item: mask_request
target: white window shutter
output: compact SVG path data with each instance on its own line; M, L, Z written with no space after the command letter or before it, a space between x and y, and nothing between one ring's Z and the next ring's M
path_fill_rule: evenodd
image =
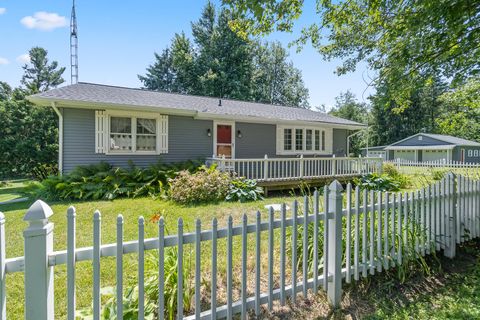
M283 150L283 128L277 125L276 132L276 154L281 154Z
M158 119L158 132L157 149L159 154L163 154L168 153L168 116L166 115L160 115Z
M106 153L107 143L106 144L108 132L107 131L107 118L106 114L104 110L96 110L95 113L95 153L97 153L101 154Z

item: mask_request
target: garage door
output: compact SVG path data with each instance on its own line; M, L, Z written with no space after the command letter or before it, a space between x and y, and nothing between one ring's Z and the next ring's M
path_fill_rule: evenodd
M394 159L397 159L409 161L416 161L415 155L415 151L413 150L395 150L394 153Z
M422 154L422 159L424 162L431 161L447 161L447 155L448 157L447 150L424 150Z

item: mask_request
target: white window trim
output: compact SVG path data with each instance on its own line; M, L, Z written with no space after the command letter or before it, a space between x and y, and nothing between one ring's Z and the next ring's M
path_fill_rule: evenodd
M106 140L104 145L105 147L105 155L158 155L164 153L168 153L168 143L167 146L167 151L162 153L160 142L161 137L160 128L160 122L163 116L157 113L149 112L135 112L133 115L132 112L124 111L116 111L106 110L105 114L107 121L105 138ZM111 117L127 117L131 119L132 123L132 151L128 151L116 152L110 150L110 133ZM154 119L156 122L156 151L136 151L136 118ZM167 132L167 142L168 140L168 130ZM168 119L167 121L167 129L168 127Z
M333 152L326 147L328 137L327 132L328 128L323 127L305 126L291 125L293 126L281 125L277 125L276 135L277 142L276 155L297 155L301 154L306 155L331 155ZM292 150L284 150L284 129L292 129ZM302 129L303 133L302 140L303 138L302 150L296 150L296 129ZM312 130L312 150L306 150L306 130ZM315 130L320 130L319 139L320 141L319 146L320 150L315 150ZM325 132L325 146L322 142L322 132ZM326 150L321 150L323 146Z
M217 158L217 126L220 125L227 125L231 126L232 130L231 135L232 154L231 159L235 159L235 137L236 135L235 122L227 121L214 121L213 126L213 156Z

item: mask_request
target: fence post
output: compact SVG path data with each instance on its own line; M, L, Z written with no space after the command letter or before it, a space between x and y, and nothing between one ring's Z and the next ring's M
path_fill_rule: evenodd
M5 245L6 241L5 236L5 218L4 214L0 211L0 269L0 320L6 320L6 279L5 264L6 256Z
M48 218L54 214L52 210L44 201L38 200L28 209L23 220L30 224L23 232L24 238L25 272L25 319L36 319L41 320L54 319L54 270L53 266L49 266L48 259L48 255L53 252L53 223L48 222Z
M447 176L448 182L448 187L449 207L446 211L449 213L447 227L449 228L449 232L446 233L449 234L444 251L444 255L449 258L454 258L456 254L456 225L457 221L456 217L457 207L457 184L456 177L454 173L450 172Z
M333 307L337 307L340 305L342 292L342 252L343 248L342 239L342 208L343 198L342 193L343 189L340 183L336 179L329 185L328 209L329 207L328 232L328 275L329 279L327 289L327 295L329 301Z
M335 155L333 155L332 160L332 176L335 176L337 171L337 162L335 158Z

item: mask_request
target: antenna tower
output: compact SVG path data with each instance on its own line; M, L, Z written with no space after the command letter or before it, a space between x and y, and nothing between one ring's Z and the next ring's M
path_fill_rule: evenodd
M75 9L75 0L73 0L71 15L70 32L70 51L71 57L70 55L71 69L71 84L74 84L78 83L78 44L77 29L77 25Z

